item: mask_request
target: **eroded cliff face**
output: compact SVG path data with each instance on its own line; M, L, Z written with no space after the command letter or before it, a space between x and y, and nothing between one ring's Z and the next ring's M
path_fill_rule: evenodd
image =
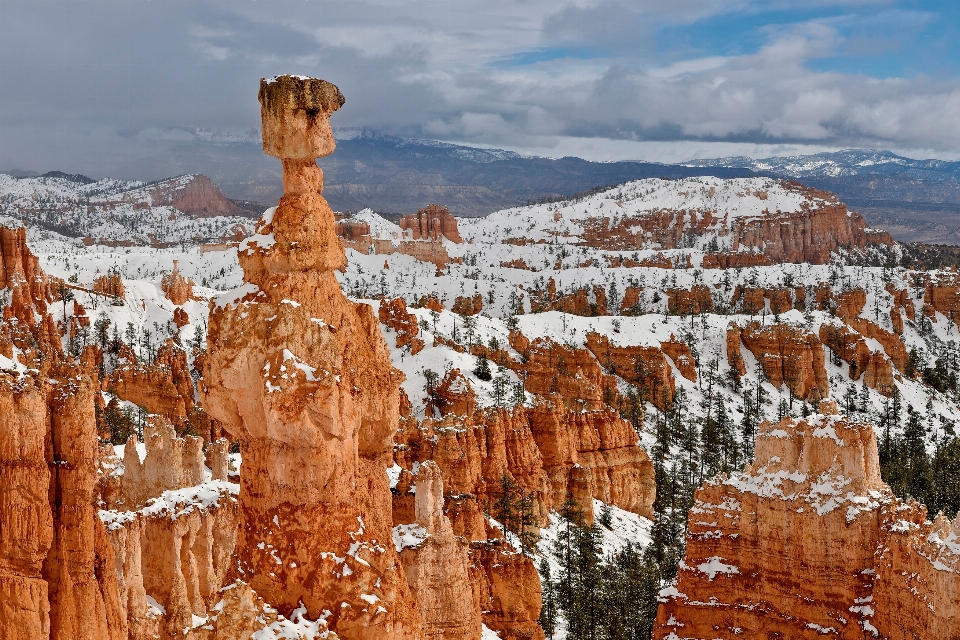
M118 397L144 407L152 414L162 415L175 424L183 424L194 410L194 386L185 349L169 338L159 349L152 364L140 364L132 349L124 349L122 361L104 381L104 388L113 390Z
M703 268L729 268L792 262L827 263L832 252L840 248L861 249L869 243L892 243L888 234L868 231L862 215L852 212L833 195L784 180L773 187L776 192L746 190L732 193L727 185L711 186L702 196L704 207L674 209L668 205L634 212L626 210L613 217L600 217L583 220L583 245L619 250L634 250L653 245L666 249L681 248L685 237L712 235L727 239L731 252L709 252L704 259ZM728 207L730 198L746 200L752 198L758 210L752 215L729 215L714 203L721 202ZM803 204L793 210L780 211L774 203L762 208L764 203L783 198L785 194L803 198Z
M728 329L728 340L735 341L731 334L739 333L739 339L762 366L765 377L777 388L785 383L794 397L816 401L829 396L829 384L824 364L824 355L821 342L816 336L797 327L785 324L766 326L753 322L742 328ZM728 349L737 346L728 342ZM733 357L742 363L742 358Z
M210 315L209 336L213 347L204 364L204 406L240 444L244 462L240 498L241 528L236 550L236 572L264 601L287 615L303 603L311 620L328 611L327 624L342 638L424 637L422 618L392 543L391 495L385 470L390 465L392 439L399 415L398 388L403 376L391 366L386 345L369 305L351 303L343 295L332 271L344 265L343 248L335 233L334 215L321 195L324 176L313 160L334 150L328 116L344 103L336 86L320 80L283 76L260 84L265 151L283 160L285 196L260 221L257 234L241 245L240 258L247 283L233 294L218 299Z
M118 603L112 551L93 505L97 474L97 436L94 399L98 389L84 370L64 358L56 325L48 312L48 303L53 302L53 282L44 274L25 242L25 229L0 229L1 276L11 295L3 303L4 320L0 337L0 466L0 597L0 636L7 638L126 638L126 626Z
M202 439L195 437L178 438L169 422L155 415L145 429L142 445L132 435L123 448L122 462L110 444L103 447L100 454L99 517L104 524L113 555L118 599L131 640L154 638L199 640L225 609L223 587L230 569L239 526L238 485L228 481L227 442L210 443L204 451Z
M3 535L0 540L0 635L14 639L45 638L50 634L49 585L42 575L42 566L53 542L53 515L49 503L50 472L45 457L45 441L48 430L44 385L34 378L20 380L4 373L0 377L0 423L4 437L0 441L2 483L0 487L4 507L0 512Z
M960 520L952 526L942 518L925 524L925 510L914 503L902 503L881 480L874 426L833 415L817 415L801 422L787 417L777 425L763 424L757 437L754 461L742 473L710 480L699 489L689 519L686 554L674 585L662 590L654 638L778 637L799 638L839 637L946 638L957 632L958 540ZM822 411L836 410L833 401L824 402Z
M394 538L410 587L419 606L425 629L425 639L466 640L479 638L481 634L481 606L470 583L463 579L469 575L470 563L468 543L455 535L449 519L444 514L444 493L442 472L435 462L427 461L418 467L415 503L415 521L412 526L397 528ZM419 542L412 545L408 541Z
M462 243L463 241L459 234L456 220L449 212L449 208L438 204L431 204L416 213L404 216L400 221L399 225L402 231L409 235L413 240L429 240L438 241L444 238L456 243Z

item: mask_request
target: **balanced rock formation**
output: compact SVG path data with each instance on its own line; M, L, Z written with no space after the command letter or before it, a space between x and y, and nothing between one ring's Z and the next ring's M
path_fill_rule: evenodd
M336 235L334 216L321 194L324 175L313 159L330 154L335 145L328 117L345 102L337 87L323 80L282 76L261 82L260 93L264 151L283 160L284 195L278 207L266 211L255 234L240 246L239 256L246 284L215 301L209 319L209 344L214 345L204 363L203 406L240 444L243 460L240 497L241 527L236 549L237 573L264 601L287 616L302 604L311 620L324 615L330 628L343 638L423 638L421 617L392 543L391 495L385 470L391 463L393 434L398 423L400 373L392 368L385 341L370 307L346 300L333 273L345 264L344 248Z
M697 491L689 517L686 553L674 584L661 591L654 638L845 638L953 638L960 627L960 546L960 519L952 525L941 516L932 523L925 522L925 508L896 499L881 479L874 426L836 416L818 414L800 422L788 417L775 426L764 422L757 437L754 461L742 473L709 480ZM820 410L835 411L836 403L824 401Z

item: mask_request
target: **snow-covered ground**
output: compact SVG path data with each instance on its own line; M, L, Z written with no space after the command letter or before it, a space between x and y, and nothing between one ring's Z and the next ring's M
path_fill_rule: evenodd
M442 344L433 345L437 337L447 342L495 344L518 360L522 357L509 346L510 331L515 328L531 340L542 337L573 348L584 348L588 332L603 334L616 346L656 346L674 336L689 345L699 362L697 382L684 378L672 363L675 384L686 394L685 410L696 412L707 398L704 373L706 362L717 361L719 381L710 391L721 396L732 421L739 424L744 414L740 395L727 380L726 332L729 325L778 321L816 335L822 325L839 322L830 311L793 310L774 316L768 307L754 314L728 309L736 287L807 287L807 300L812 303L814 285L829 282L836 293L856 287L867 292L862 317L889 331L893 328L889 313L894 298L885 290L888 283L907 291L917 310L917 322L905 321L903 340L907 349L916 349L927 362L956 346L960 335L954 322L937 312L929 323L922 320L923 289L915 285L911 272L901 268L866 267L836 262L826 265L792 264L725 270L701 270L703 249L615 251L581 245L585 219L607 218L614 225L619 218L664 209L706 212L728 219L761 215L764 210L794 211L808 203L807 197L764 178L726 181L700 177L683 181L639 181L579 200L503 210L483 219L459 220L462 245L443 240L443 246L455 261L441 269L403 254L369 254L347 249L348 268L337 276L348 295L377 309L379 296L404 298L410 307L424 295L433 294L447 306L441 313L413 307L425 348L414 356L408 347L398 348L393 330L383 327L393 364L407 376L403 386L417 417L425 417L427 371L438 373L457 367L469 380L481 407L496 404L493 381L479 380L472 372L477 358ZM206 327L210 299L242 284L236 249L202 253L195 242L174 248L85 246L76 239L32 227L27 240L45 272L89 287L97 277L111 271L121 274L127 291L122 306L78 290L77 298L93 321L104 317L122 332L129 326L137 336L178 333L185 344ZM904 377L895 382L904 403L922 413L933 437L960 420L957 398ZM586 317L560 312L531 313L531 297L552 279L559 295L597 286L606 291L610 316ZM613 525L604 531L604 553L612 553L628 542L649 545L651 521L611 506ZM182 275L195 281L197 299L183 305L191 323L178 331L172 325L174 307L160 289L161 278L172 270L175 260ZM851 386L866 399L867 410L856 417L880 414L888 399L848 378L848 364L832 365L828 347L822 348L832 396L839 400ZM668 290L705 286L712 294L717 312L691 316L669 315ZM789 401L789 390L758 379L756 361L749 351L742 348L746 386L762 385L769 400L760 410L765 418L775 420L781 400ZM692 268L612 267L620 258L637 262L659 255L675 257L682 266L691 255ZM370 224L374 236L399 239L399 227L367 209L353 218ZM469 319L449 311L458 296L482 296L484 312ZM648 403L645 425L637 439L643 447L650 448L659 411ZM622 295L631 286L637 293L642 315L619 316ZM546 558L562 524L554 513L537 548ZM520 380L514 372L493 367L493 374L513 385ZM540 244L517 245L504 241L522 237ZM62 320L62 305L52 304L54 320ZM108 196L117 185L106 184L96 187ZM871 350L883 350L879 341L866 339ZM144 226L143 233L175 233ZM953 278L950 272L932 272L931 277ZM791 413L799 415L804 404L795 401ZM522 260L528 268L507 267ZM291 629L304 622L290 619ZM498 637L487 629L484 638Z
M195 244L208 241L216 242L236 234L246 235L252 227L251 220L240 216L192 217L168 205L156 202L150 185L140 182L105 179L89 183L54 177L16 178L0 173L0 224L49 229L75 238L90 237L105 243L145 245ZM163 182L168 191L182 189L194 176L183 176Z
M394 364L407 375L403 386L418 415L424 415L425 369L440 373L455 366L469 378L481 407L494 404L493 383L471 375L475 358L446 346L433 346L435 335L452 340L455 325L461 343L496 343L517 358L507 343L511 324L530 338L546 337L571 347L582 347L587 333L595 330L616 345L656 345L672 335L688 343L702 362L718 359L721 378L727 370L725 333L729 323L773 322L768 304L760 314L712 313L694 317L668 315L668 290L704 285L711 291L718 310L728 307L737 285L766 288L807 286L810 301L814 284L830 282L835 292L857 287L867 291L862 317L892 331L889 311L894 299L885 289L888 281L910 293L920 319L924 290L913 285L911 272L900 268L796 264L723 270L691 268L609 267L608 256L640 258L657 251L615 252L572 244L576 236L549 236L558 242L520 246L503 242L521 231L528 237L555 223L553 212L560 208L565 230L574 233L577 216L609 214L619 200L634 208L668 206L715 207L720 215L736 205L744 216L774 205L788 211L796 194L764 179L725 182L707 177L682 181L639 181L575 202L531 206L498 212L485 219L459 220L463 244L442 241L449 254L463 263L452 262L439 275L436 266L403 254L371 255L347 249L348 267L338 278L347 294L376 306L379 295L404 297L410 306L427 293L442 299L448 310L410 309L416 315L426 347L414 357L407 349L397 349L390 329L385 331ZM180 272L195 281L198 300L183 305L192 323L180 330L181 340L188 341L207 324L208 299L243 282L234 249L201 253L196 245L174 248L82 246L78 240L30 227L27 240L47 273L64 278L75 276L82 286L111 270L121 273L127 289L126 305L111 306L102 297L76 292L92 320L104 316L123 331L130 323L138 334L170 326L174 306L163 296L159 283L177 260ZM601 285L607 291L609 313L619 313L619 301L627 287L636 287L645 315L585 317L555 311L530 314L531 292L544 289L551 278L560 294ZM920 382L904 378L895 382L905 403L933 418L935 428L960 420L960 411L954 398L934 392ZM960 338L956 325L937 313L923 336L920 325L906 321L903 339L907 349L915 348L929 360ZM837 322L828 311L788 311L777 319L817 335L822 324ZM852 383L859 394L862 384L848 379L848 365L831 365L827 347L823 354L834 397L840 398ZM448 311L457 297L478 294L483 298L483 312L469 320ZM689 407L698 407L704 396L703 375L694 383L674 372L677 385L686 391ZM359 215L382 238L399 232L399 227L368 210ZM789 399L786 387L776 388L763 381L770 402L762 408L767 418L775 418L780 398ZM726 387L727 408L735 422L741 418L739 395ZM752 354L742 349L747 371L744 383L757 384ZM866 394L873 412L881 410L886 399L871 389ZM521 258L538 271L500 266ZM519 380L512 371L502 372L511 384ZM748 194L762 190L768 194L765 201ZM51 306L57 321L63 313L60 305ZM871 349L881 350L879 342L866 340ZM647 419L652 422L657 412L650 406Z

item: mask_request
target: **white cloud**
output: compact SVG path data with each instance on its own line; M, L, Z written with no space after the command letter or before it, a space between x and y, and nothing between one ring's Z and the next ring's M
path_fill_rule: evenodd
M834 6L825 18L767 27L763 46L748 54L705 55L694 42L665 49L655 30L666 23L677 33L691 23L722 13L748 18L766 10L798 6L787 0L577 0L462 0L453 6L446 0L353 0L237 2L203 0L127 3L121 12L111 0L89 0L81 4L0 2L8 19L0 23L0 58L6 83L21 90L0 93L0 165L21 167L26 157L45 167L61 157L94 163L97 154L135 154L131 145L176 142L179 131L246 131L258 127L257 78L284 72L315 74L338 83L348 100L336 124L368 126L404 135L425 136L562 155L690 159L752 149L770 156L778 149L866 146L924 150L941 156L960 149L960 81L951 76L916 76L881 80L863 75L816 70L814 63L852 48L876 45L847 42L841 34L866 13L846 13L862 5L877 5L875 22L927 25L930 15L887 8L888 0L806 0L804 8Z

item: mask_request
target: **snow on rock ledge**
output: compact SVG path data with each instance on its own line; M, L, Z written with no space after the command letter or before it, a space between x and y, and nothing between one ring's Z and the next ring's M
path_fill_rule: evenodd
M960 518L951 523L941 515L929 523L923 506L898 500L881 480L874 426L835 415L817 415L800 422L788 417L776 425L762 424L756 441L754 461L740 474L708 480L698 491L690 515L686 554L674 584L661 591L654 639L672 638L682 631L683 638L712 638L720 636L816 638L829 629L831 637L860 640L864 637L952 637L960 614ZM835 404L827 400L820 406L826 414L835 411Z

